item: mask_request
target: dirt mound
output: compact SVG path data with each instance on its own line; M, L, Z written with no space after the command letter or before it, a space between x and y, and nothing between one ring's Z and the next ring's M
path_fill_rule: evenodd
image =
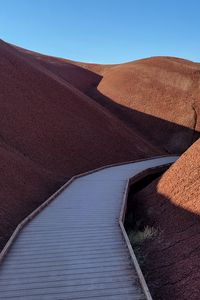
M74 65L49 62L42 62L1 41L0 46L0 105L1 117L0 121L1 163L1 184L0 195L1 199L0 206L1 216L0 220L1 236L1 245L5 242L5 238L21 220L62 184L73 175L81 172L114 162L125 161L158 153L159 152L141 138L121 121L81 91L91 86L96 82L98 75Z
M142 227L151 228L158 231L155 237L151 239L147 239L141 246L140 250L145 259L143 263L144 269L155 299L172 299L174 300L181 299L185 300L190 299L195 300L199 299L200 283L199 279L200 261L199 257L200 241L199 237L200 227L200 162L199 158L200 146L200 139L195 144L191 146L169 170L160 178L138 193L133 199L137 208L136 214L142 215Z
M153 142L155 146L162 148L171 153L176 153L185 151L197 137L195 131L200 131L200 123L199 119L200 107L200 64L191 62L186 60L169 57L154 57L114 66L104 70L103 77L98 86L98 98L107 97L106 106L109 99L119 104L116 109L120 118L125 122L147 140ZM127 109L125 111L124 105Z

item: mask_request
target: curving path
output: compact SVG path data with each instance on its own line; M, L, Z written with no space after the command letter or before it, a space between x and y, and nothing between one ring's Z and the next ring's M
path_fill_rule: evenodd
M22 229L2 263L0 270L0 299L48 300L97 299L113 300L146 299L142 287L139 282L137 273L130 259L130 254L119 224L119 217L126 185L128 178L133 176L148 168L174 162L178 157L163 157L154 159L110 167L103 169L76 179L27 225Z

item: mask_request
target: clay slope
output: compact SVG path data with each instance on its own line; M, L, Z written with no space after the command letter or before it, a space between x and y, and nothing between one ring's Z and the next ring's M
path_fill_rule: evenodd
M199 119L200 93L200 64L185 60L171 57L155 57L118 65L102 65L81 63L47 56L18 48L22 53L28 55L30 59L34 59L78 88L95 100L124 123L132 130L149 142L161 150L170 153L181 153L187 149L199 136L200 123Z
M105 164L154 155L159 152L141 138L132 130L81 91L87 88L96 82L97 75L79 67L74 67L68 64L64 67L48 66L48 63L42 64L36 59L32 58L14 47L1 41L0 46L0 109L1 113L0 124L0 167L1 171L0 206L0 241L1 247L17 224L29 213L56 190L63 183L73 175Z
M105 106L108 106L108 99L109 99L120 105L115 105L115 112L117 112L119 117L131 127L138 131L138 133L156 146L169 152L178 153L185 151L196 139L198 135L194 132L200 130L200 122L199 118L200 108L200 64L176 58L168 57L154 57L115 66L104 69L103 77L98 86L98 91L93 93L99 99L107 99Z
M200 164L199 156L200 150L200 139L195 144L190 147L172 167L159 179L150 184L146 189L138 193L134 198L137 204L137 211L143 219L143 226L147 226L152 227L158 231L157 235L152 239L148 240L142 244L141 249L143 257L145 257L144 268L146 274L155 299L171 299L175 300L180 299L185 300L190 299L195 300L199 299L200 283L199 279L200 271L200 259L199 255L200 243L199 235L200 231Z

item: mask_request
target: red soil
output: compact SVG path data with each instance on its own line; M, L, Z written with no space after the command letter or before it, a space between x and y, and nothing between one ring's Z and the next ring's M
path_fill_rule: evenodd
M199 279L200 273L200 258L199 254L200 246L200 204L200 162L199 158L200 148L200 141L196 141L181 157L161 178L153 182L146 188L133 197L137 208L136 215L139 211L142 214L143 224L159 229L159 235L154 238L144 242L140 249L144 258L145 256L144 266L148 281L153 293L154 299L189 300L187 299L198 300L200 296L200 283Z

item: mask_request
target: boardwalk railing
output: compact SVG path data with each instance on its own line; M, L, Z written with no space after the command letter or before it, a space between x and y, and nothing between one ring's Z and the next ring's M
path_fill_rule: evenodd
M131 259L136 271L141 285L144 293L147 300L153 300L146 282L144 276L140 267L137 259L125 229L124 227L124 223L127 207L127 202L129 191L130 186L136 183L147 176L150 175L163 171L165 171L171 164L172 163L167 163L169 164L166 164L151 168L149 168L128 179L126 185L126 187L124 193L122 205L119 220L119 224L123 234L126 243L131 257Z

